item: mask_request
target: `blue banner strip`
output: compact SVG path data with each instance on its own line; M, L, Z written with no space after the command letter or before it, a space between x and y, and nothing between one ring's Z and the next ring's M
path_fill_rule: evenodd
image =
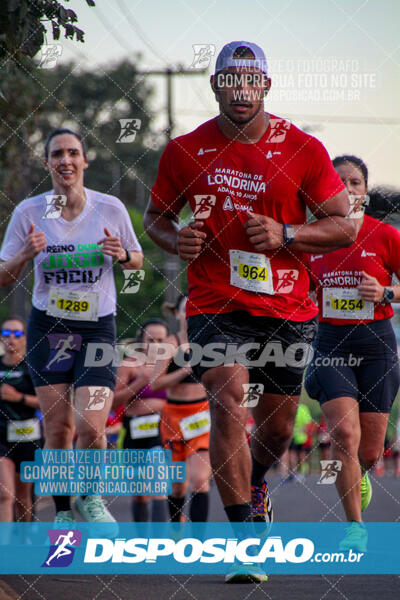
M77 522L63 528L62 524L44 523L0 523L0 574L223 574L243 564L256 565L268 574L400 574L400 522L366 523L367 549L340 550L339 545L346 535L347 523L275 523L268 534L259 524L199 523L110 523L98 524Z

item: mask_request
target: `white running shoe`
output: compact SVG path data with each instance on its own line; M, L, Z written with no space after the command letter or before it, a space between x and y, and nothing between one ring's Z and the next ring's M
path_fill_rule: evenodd
M262 583L268 581L268 576L262 569L260 565L256 564L251 565L241 564L234 564L230 570L225 577L225 583Z
M73 514L72 510L67 510L65 511L59 511L57 512L54 520L54 524L68 524L76 521Z
M76 499L74 504L77 511L84 520L90 523L99 524L104 524L104 535L107 537L114 537L118 535L119 528L115 519L107 508L103 499L101 496L93 496L89 495L84 499L79 496ZM96 532L100 535L99 528L96 528Z

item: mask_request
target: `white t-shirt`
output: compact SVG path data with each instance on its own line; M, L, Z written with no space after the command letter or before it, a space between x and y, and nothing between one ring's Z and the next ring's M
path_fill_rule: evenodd
M141 251L141 247L134 232L128 212L122 202L116 197L85 188L86 202L82 212L72 221L66 221L62 217L49 218L45 196L54 195L54 190L24 200L15 208L7 229L0 253L0 260L5 261L14 257L23 247L31 225L35 226L35 231L44 231L48 247L34 258L34 273L33 306L40 310L47 310L50 285L74 291L81 290L99 292L99 317L116 313L116 292L112 265L113 261L112 257L103 254L97 243L105 237L104 228L108 229L112 235L119 237L123 248L133 251Z

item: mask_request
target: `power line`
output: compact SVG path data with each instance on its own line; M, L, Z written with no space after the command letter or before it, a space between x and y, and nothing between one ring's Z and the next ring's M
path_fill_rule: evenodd
M130 53L132 52L132 47L121 37L117 36L114 32L114 26L110 24L110 23L106 18L102 12L99 6L96 6L96 10L94 12L105 28L112 36L116 41L121 48L126 51Z
M164 63L168 62L165 57L161 55L156 47L152 43L143 31L138 23L131 13L123 0L118 0L121 10L132 27L136 33L151 52L154 55Z

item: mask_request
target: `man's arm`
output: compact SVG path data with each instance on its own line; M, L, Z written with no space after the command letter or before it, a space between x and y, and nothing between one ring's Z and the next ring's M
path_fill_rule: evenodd
M144 227L150 238L158 245L171 254L178 254L177 243L179 229L178 224L179 220L178 215L161 210L150 198L143 218Z
M315 222L304 225L294 225L295 237L295 241L290 245L295 249L305 252L322 253L326 253L342 247L347 247L353 244L357 237L357 227L354 219L346 218L349 211L349 204L348 195L346 190L342 190L341 192L325 201L322 205L311 205L310 208L317 219Z
M322 205L309 206L318 220L309 224L299 224L287 223L294 227L294 241L287 246L295 250L310 253L327 253L339 248L350 246L357 238L357 227L354 219L345 218L349 210L349 202L347 192L344 190L325 201ZM245 224L247 234L256 251L276 249L285 245L283 225L270 218L263 215L248 213L249 219Z
M133 362L132 365L121 365L118 369L116 387L113 400L113 408L119 405L128 403L129 401L134 400L135 393L145 386L149 382L137 377L137 370Z
M178 254L183 260L190 260L196 258L200 253L203 242L206 238L206 234L200 230L203 225L202 221L197 221L181 229L180 230L178 225L179 219L178 215L172 212L162 211L150 198L143 220L145 230L151 239L158 245L171 254Z

